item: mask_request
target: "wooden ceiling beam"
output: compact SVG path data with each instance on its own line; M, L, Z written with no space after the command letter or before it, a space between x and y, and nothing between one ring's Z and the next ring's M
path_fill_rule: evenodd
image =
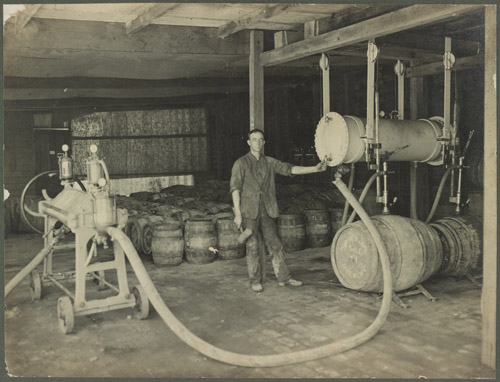
M380 51L378 56L380 59L395 60L401 60L408 61L412 60L427 61L434 61L442 59L442 54L431 52L422 51L414 49L397 46L376 44ZM330 51L328 54L335 55L340 55L362 57L367 58L367 44L360 43L351 46Z
M276 5L268 5L260 9L242 17L236 20L231 21L223 25L218 28L218 35L220 38L224 38L230 35L245 29L254 29L255 26L264 21L294 8L298 6L297 4L278 4Z
M129 34L136 32L149 25L156 19L165 14L166 12L179 6L179 4L157 3L158 4L148 5L144 6L139 12L136 17L130 20L125 23L126 33Z
M484 7L483 5L466 4L460 5L448 5L420 4L405 8L355 24L339 29L276 49L261 53L261 62L263 66L275 65L294 60L311 55L350 45L371 39L376 38L432 23L446 20L471 11Z
M420 77L439 74L443 74L444 70L443 63L442 61L410 67L408 67L405 72L405 75L407 78ZM483 55L476 55L476 56L457 58L451 70L454 71L473 69L480 67L484 65L484 59Z
M25 5L25 9L16 13L14 17L15 17L15 28L20 29L24 28L33 17L38 11L40 9L41 5L42 4L34 4L30 5Z
M444 54L444 45L445 41L444 37L437 37L433 35L411 32L406 32L404 33L400 33L396 35L386 36L380 39L383 43L421 50L440 54ZM481 43L474 41L470 41L458 39L452 39L452 52L456 57L465 56L472 56L478 54L481 49Z

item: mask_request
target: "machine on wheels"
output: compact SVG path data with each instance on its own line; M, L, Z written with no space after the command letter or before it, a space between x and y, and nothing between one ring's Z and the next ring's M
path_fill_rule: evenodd
M127 222L127 211L116 207L116 197L110 193L110 178L105 163L97 157L97 146L93 145L90 148L91 154L87 161L87 178L85 187L73 174L73 160L68 154L68 145L63 145L64 154L59 155L59 176L63 189L56 197L51 198L43 191L45 199L38 203L38 212L34 212L24 206L24 195L32 182L28 182L21 199L22 209L35 216L43 216L45 221L43 234L45 254L43 258L43 271L41 275L33 268L30 274L30 290L33 301L41 298L43 283L50 282L57 286L67 294L57 301L57 316L62 333L69 333L73 330L75 317L124 308L134 308L138 319L147 318L149 311L149 301L141 285L134 286L131 293L128 283L124 251L117 239L112 241L114 260L97 262L98 247L108 248L110 238L105 229L112 227L123 229ZM74 271L54 274L53 269L53 250L74 248L75 258ZM98 285L98 290L110 288L117 294L103 299L87 299L87 279L93 279ZM74 235L74 244L56 245L60 238L71 231ZM118 286L115 286L106 280L105 271L116 270ZM74 292L70 291L61 281L74 278ZM52 175L58 172L46 172Z

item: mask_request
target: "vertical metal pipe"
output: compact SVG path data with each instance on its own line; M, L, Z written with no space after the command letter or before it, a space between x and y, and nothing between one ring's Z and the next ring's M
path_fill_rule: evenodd
M418 220L417 203L417 174L418 162L411 162L410 167L410 217L413 219Z
M380 152L379 143L380 145L379 136L379 94L377 90L375 93L375 143L376 167L376 171L380 171ZM381 191L381 186L380 177L377 177L376 183L377 197L381 197L382 196Z
M461 207L460 208L461 198L461 183L462 179L463 163L463 158L462 156L459 160L458 180L457 187L456 206L455 210L457 214L460 213Z
M382 213L385 214L390 214L390 211L388 207L388 167L387 162L383 162L383 169L384 173L383 178L384 183L383 200L384 205ZM379 177L376 179L380 179Z

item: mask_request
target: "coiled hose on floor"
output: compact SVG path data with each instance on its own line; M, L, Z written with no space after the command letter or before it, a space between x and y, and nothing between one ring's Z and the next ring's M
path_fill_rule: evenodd
M376 318L366 329L354 336L326 345L306 350L283 354L263 355L247 355L224 350L208 343L191 332L174 316L161 297L149 276L135 249L129 239L120 229L112 227L107 228L107 232L112 238L120 243L138 279L150 301L162 319L177 336L194 349L210 358L229 364L248 367L271 367L292 364L327 357L353 348L367 341L377 333L384 323L389 312L392 296L392 281L388 256L380 234L361 205L340 178L334 181L334 183L357 212L372 236L377 247L382 268L384 283L384 293L380 310Z
M111 227L106 229L107 233L121 245L138 279L150 301L162 319L177 336L194 349L210 358L230 364L248 367L272 367L292 364L331 356L353 348L369 340L380 330L388 315L392 298L392 280L387 252L378 231L361 205L339 177L334 183L359 215L373 238L378 251L383 274L384 286L381 307L375 320L361 332L351 337L326 345L306 350L283 354L263 355L249 355L237 353L221 349L203 340L188 330L172 313L161 297L149 276L142 262L129 238L119 228ZM31 262L8 283L5 289L5 297L50 253L55 243L43 248Z

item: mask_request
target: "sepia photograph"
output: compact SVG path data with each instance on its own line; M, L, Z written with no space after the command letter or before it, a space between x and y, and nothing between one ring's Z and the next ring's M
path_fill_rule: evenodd
M497 133L497 2L320 2L215 2L3 3L3 244L2 377L36 378L231 379L496 379L498 182Z

